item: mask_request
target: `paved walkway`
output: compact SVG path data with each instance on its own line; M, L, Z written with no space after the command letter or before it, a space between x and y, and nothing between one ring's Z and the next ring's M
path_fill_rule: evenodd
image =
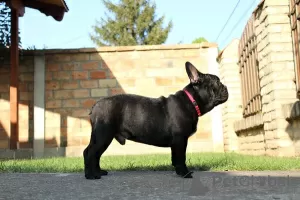
M33 200L37 199L46 200L54 199L52 200L66 199L70 200L83 199L87 200L100 199L106 200L111 199L126 199L130 200L141 199L170 199L174 199L237 200L251 199L260 200L277 200L281 199L288 200L300 200L300 172L218 172L194 172L194 179L182 179L178 177L172 172L148 172L138 171L136 172L112 172L98 180L86 180L82 174L40 174L0 173L0 199L15 199L19 200L24 199Z

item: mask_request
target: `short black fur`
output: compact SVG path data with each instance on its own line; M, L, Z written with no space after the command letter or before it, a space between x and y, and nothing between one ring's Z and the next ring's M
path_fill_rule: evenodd
M88 179L100 179L102 175L107 175L108 172L100 168L100 158L114 138L122 145L128 140L160 147L171 147L172 163L177 174L186 178L192 178L192 172L189 171L186 165L186 150L188 142L188 138L197 131L198 116L194 106L183 90L181 90L167 97L162 96L158 98L150 98L142 96L130 94L123 94L107 97L100 100L93 106L90 115L90 119L92 127L91 139L89 144L83 153L84 157L84 165L85 177ZM228 91L226 86L222 84L217 76L210 74L204 74L198 71L190 62L186 62L185 65L190 82L184 89L188 91L196 101L203 116L217 106L227 101L228 97Z

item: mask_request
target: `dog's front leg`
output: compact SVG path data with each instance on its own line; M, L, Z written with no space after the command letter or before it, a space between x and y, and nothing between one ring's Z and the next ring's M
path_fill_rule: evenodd
M186 165L186 151L188 140L188 138L183 136L177 135L176 134L173 138L172 147L171 145L172 159L172 164L175 168L176 174L181 176L185 178L192 178L192 175L190 175L194 172L189 171Z

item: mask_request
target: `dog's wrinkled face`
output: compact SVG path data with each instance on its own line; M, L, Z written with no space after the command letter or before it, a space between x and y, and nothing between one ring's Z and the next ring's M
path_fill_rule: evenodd
M197 103L199 103L201 108L202 108L201 113L204 114L210 111L215 107L227 101L229 96L228 93L227 87L223 84L221 83L220 79L216 75L210 74L204 74L198 71L190 62L186 62L185 67L186 67L186 71L188 75L193 89L195 93L196 97L200 102Z

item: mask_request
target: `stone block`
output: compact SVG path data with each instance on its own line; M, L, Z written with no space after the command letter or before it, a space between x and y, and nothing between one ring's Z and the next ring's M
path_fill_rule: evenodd
M285 8L284 7L289 5L289 0L265 0L264 3L264 7L271 7L275 6L273 7L277 6L276 7L278 6L278 8L283 8L281 7Z
M60 82L61 86L61 89L75 89L79 88L79 82L77 81L62 81Z
M117 86L117 80L115 79L101 79L103 80L99 80L99 87L102 88L113 88Z
M108 96L108 89L91 89L91 96L94 97L103 97Z
M62 107L62 101L60 100L47 100L46 103L46 109L51 108L58 108Z
M74 98L85 98L90 97L90 90L88 89L79 89L71 91ZM98 90L96 89L91 89L94 90Z
M46 81L46 82L45 86L46 90L56 90L60 89L60 82L58 81Z
M265 21L267 25L272 24L286 24L290 23L290 19L289 19L288 15L281 14L279 15L268 15Z
M99 71L101 70L97 71L91 71L90 74L90 78L93 79L104 79L108 76L106 76L106 72L104 71Z
M83 80L81 79L87 80L88 78L88 72L86 71L73 71L72 74L72 78L75 80L80 80L78 79Z
M101 69L101 62L97 61L91 61L89 62L82 62L81 64L81 68L84 70L96 70Z
M125 93L123 89L121 88L113 88L109 89L109 94L111 95L124 94Z
M80 107L80 105L79 100L73 99L69 99L67 100L63 100L62 103L62 107L69 108L73 108Z
M63 63L62 65L62 69L65 71L77 71L82 70L81 65L81 63L79 62L66 62L68 63Z
M90 59L90 55L87 53L80 53L82 54L77 54L71 55L71 60L74 61L86 61Z
M46 71L60 71L61 69L61 67L59 63L50 63L46 65Z
M57 99L69 99L73 97L73 95L72 91L68 90L57 90L55 91L54 92L54 98Z
M81 80L80 83L81 88L98 88L98 80Z
M60 80L58 81L63 80L71 80L71 76L70 72L63 71L59 71L57 72L52 72L52 79L55 80Z

